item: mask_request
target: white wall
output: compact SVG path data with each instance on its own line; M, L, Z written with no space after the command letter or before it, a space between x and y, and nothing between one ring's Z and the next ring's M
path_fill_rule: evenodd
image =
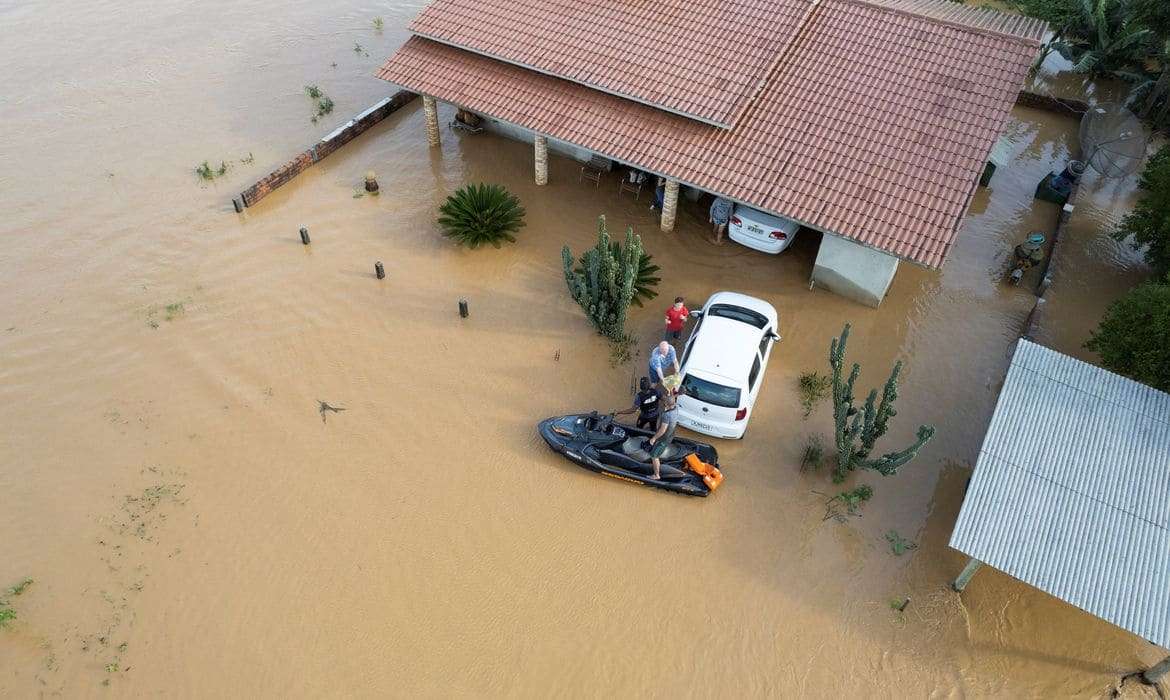
M837 236L824 234L812 274L813 283L817 286L871 307L877 307L884 298L895 276L899 260L895 257Z
M528 143L534 143L534 131L510 123L488 118L484 118L484 126L492 131L512 139ZM562 141L548 137L548 148L552 152L567 156L581 162L587 162L594 155L590 151Z

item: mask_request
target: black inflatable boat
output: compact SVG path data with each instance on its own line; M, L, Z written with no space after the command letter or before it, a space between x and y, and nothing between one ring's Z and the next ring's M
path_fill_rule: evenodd
M549 418L539 423L538 432L551 448L576 463L590 470L630 482L695 496L706 496L711 492L700 476L684 468L683 461L688 454L695 453L704 462L718 467L716 449L710 445L686 439L675 437L660 459L660 479L654 479L650 456L641 445L653 432L614 422L613 417L593 412Z

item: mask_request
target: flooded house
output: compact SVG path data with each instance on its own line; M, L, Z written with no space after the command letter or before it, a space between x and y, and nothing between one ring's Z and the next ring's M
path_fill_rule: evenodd
M441 140L437 102L449 103L460 111L454 126L489 129L533 143L536 184L547 183L549 150L580 159L583 178L617 166L624 181L660 183L662 230L673 230L681 195L704 206L717 196L734 202L737 216L794 222L791 230L779 225L757 231L765 242L801 232L822 237L809 282L873 307L882 302L902 261L936 270L945 264L987 161L1040 46L1046 25L1033 19L936 0L706 0L627 3L612 11L567 0L434 0L410 24L411 38L377 71L380 78L423 95L427 136L433 147Z

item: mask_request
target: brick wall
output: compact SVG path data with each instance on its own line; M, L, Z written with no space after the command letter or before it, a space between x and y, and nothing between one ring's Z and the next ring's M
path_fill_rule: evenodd
M416 93L402 90L349 122L240 193L240 201L244 207L252 206L276 189L290 181L313 164L323 159L417 97Z

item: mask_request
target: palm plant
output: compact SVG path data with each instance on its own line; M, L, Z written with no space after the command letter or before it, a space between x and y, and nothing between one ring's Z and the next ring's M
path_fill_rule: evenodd
M1131 107L1141 118L1146 119L1157 126L1170 127L1170 39L1166 39L1162 44L1159 52L1145 69L1133 71L1119 71L1117 75L1132 84L1127 100L1127 106Z
M1153 32L1141 25L1140 20L1135 20L1124 3L1119 0L1081 0L1078 15L1070 20L1068 26L1057 28L1058 36L1051 43L1051 47L1074 64L1073 71L1094 76L1116 73L1138 64L1149 55Z
M438 220L444 235L473 249L487 243L499 249L503 241L516 242L513 234L524 225L525 210L521 207L518 199L501 186L480 183L464 186L451 195L439 209L441 215Z

